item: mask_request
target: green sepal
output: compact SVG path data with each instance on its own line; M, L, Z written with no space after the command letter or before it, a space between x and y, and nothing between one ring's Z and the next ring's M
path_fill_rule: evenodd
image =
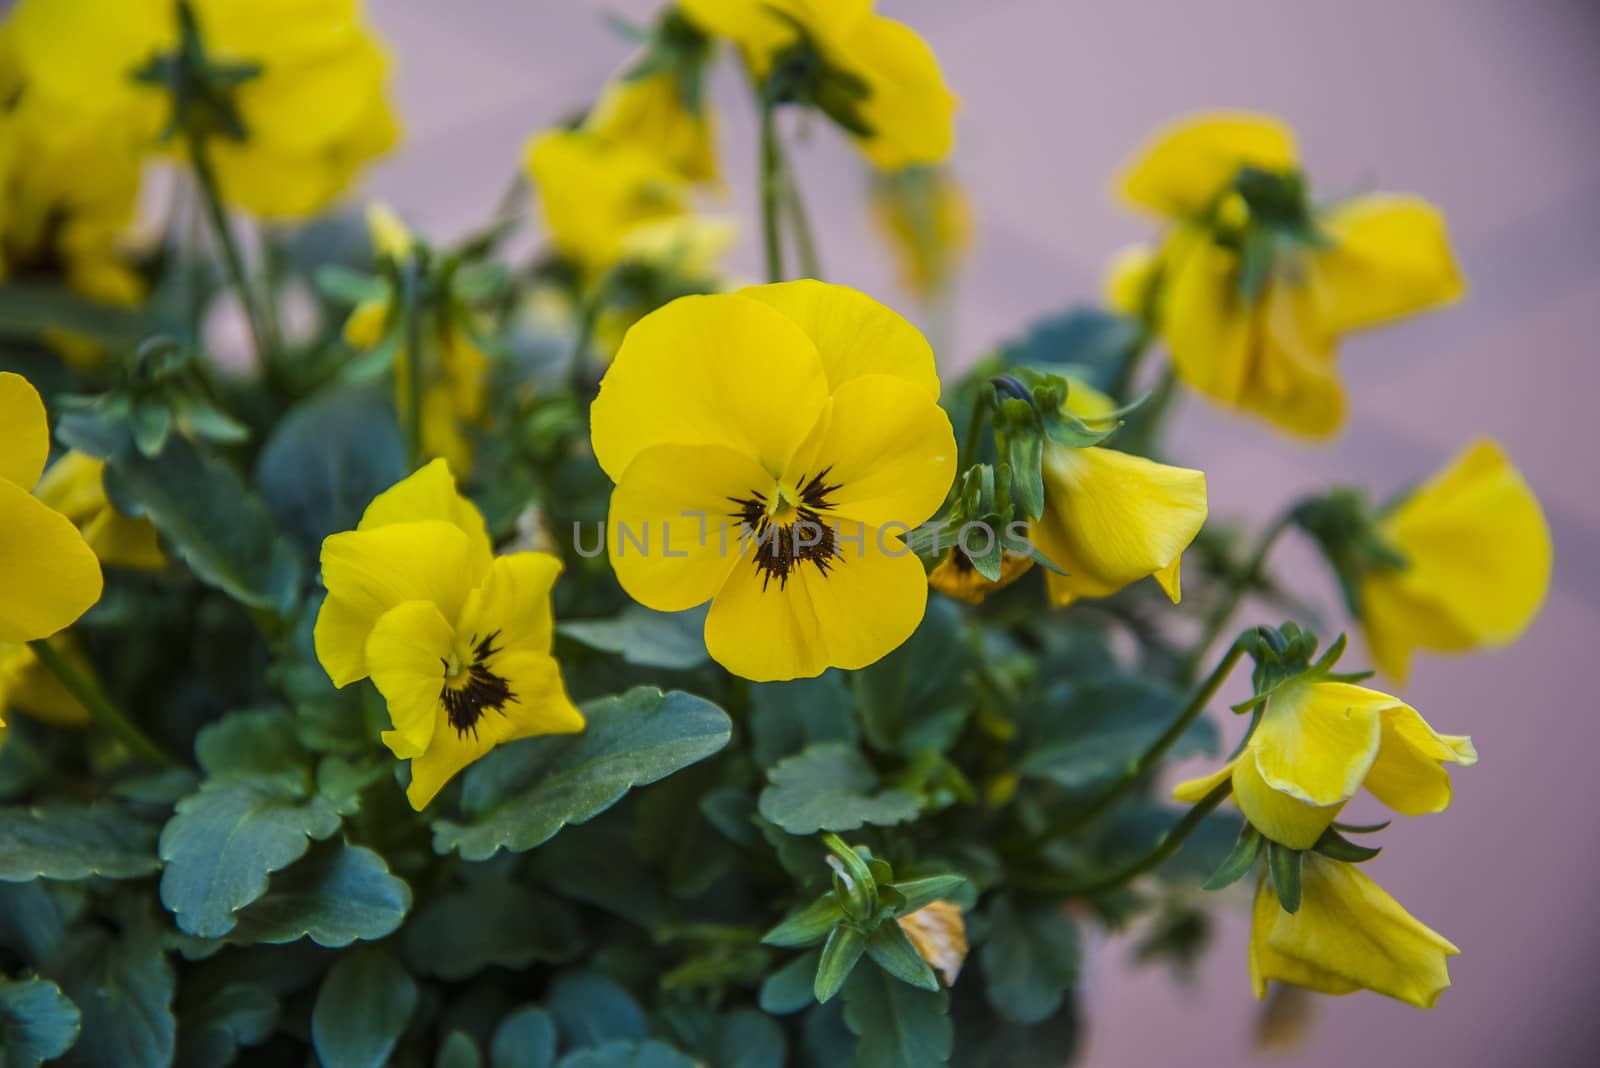
M823 895L811 903L793 911L782 921L762 936L761 942L768 945L787 948L794 948L812 945L823 940L832 928L844 918L844 914L833 892Z
M867 940L861 932L850 926L841 925L834 928L823 948L813 985L813 993L818 1003L825 1003L837 994L866 950Z
M1313 851L1334 860L1350 863L1363 863L1376 857L1382 851L1380 847L1370 847L1359 845L1345 838L1334 827L1329 827L1321 836L1313 847Z
M323 295L342 304L354 306L370 300L379 299L389 296L392 290L383 278L338 265L325 265L317 269L314 276L316 287Z
M1268 841L1268 866L1274 888L1280 904L1284 911L1292 914L1299 910L1301 899L1301 870L1302 852L1277 843Z
M1202 885L1203 890L1218 890L1230 885L1242 878L1254 867L1260 855L1265 839L1252 825L1247 822L1241 826L1235 845L1223 862Z
M1373 824L1348 824L1336 821L1331 826L1344 834L1367 834L1380 832L1388 828L1393 820L1384 820Z
M939 982L931 968L920 956L899 924L891 920L880 924L867 938L866 949L868 957L888 974L912 986L931 991L939 990Z
M936 901L948 899L955 895L968 885L967 878L951 874L926 877L894 883L892 887L904 899L896 915L908 915Z

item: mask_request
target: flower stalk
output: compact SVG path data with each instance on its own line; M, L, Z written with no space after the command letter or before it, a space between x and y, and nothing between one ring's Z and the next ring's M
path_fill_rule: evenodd
M159 767L168 767L174 763L173 759L110 701L93 681L74 667L70 661L51 645L47 639L36 639L28 643L40 663L50 671L99 724L125 744L140 758Z

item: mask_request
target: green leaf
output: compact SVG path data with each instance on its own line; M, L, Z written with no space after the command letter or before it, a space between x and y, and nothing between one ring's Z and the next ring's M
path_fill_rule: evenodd
M866 938L854 928L841 925L833 929L822 949L813 983L813 994L817 1001L825 1003L838 993L866 950Z
M1254 827L1247 822L1241 825L1235 846L1228 856L1201 887L1206 890L1217 890L1232 884L1242 878L1254 867L1263 847L1264 839Z
M67 924L72 919L67 906L60 898L60 885L40 880L22 883L0 882L0 945L18 954L25 963L37 968L52 955L65 933ZM78 884L65 884L70 891Z
M555 899L511 882L483 879L437 897L406 926L402 939L407 959L415 971L453 981L465 979L492 965L521 970L536 961L548 963L572 960L584 948L578 919L569 907Z
M876 968L858 969L844 990L844 1019L851 1032L858 1036L855 1064L861 1068L932 1068L949 1062L953 1043L953 1025L948 1015L949 995L944 991L933 992L908 986Z
M539 1008L530 1006L506 1016L495 1030L490 1048L490 1068L552 1068L556 1062L557 1037L555 1023L548 1013Z
M1024 337L1005 346L1002 357L1008 366L1025 365L1039 372L1053 372L1083 381L1102 391L1110 390L1124 363L1139 344L1141 329L1136 321L1099 308L1079 308L1033 323Z
M565 621L557 625L557 632L595 650L620 655L625 662L637 666L686 671L705 663L708 658L703 635L706 612L703 608L671 613L659 612L637 605L630 605L613 619Z
M460 1031L451 1032L440 1047L434 1062L434 1068L481 1068L482 1058L476 1044L469 1035Z
M785 757L794 755L813 743L834 741L855 744L860 736L850 692L840 671L830 670L816 678L752 685L750 694L751 708L749 723L753 756L760 767L769 768Z
M1273 885L1281 907L1288 913L1297 913L1301 900L1301 852L1270 841L1267 847L1268 867Z
M223 781L182 799L160 835L159 852L166 865L160 884L161 901L174 913L180 930L205 938L219 938L235 928L237 911L267 892L269 874L288 866L305 853L312 839L324 839L339 829L340 819L330 804L321 798L304 799L301 793L274 779L254 777Z
M156 330L154 322L142 312L120 306L93 301L80 296L63 286L49 283L12 281L0 286L0 336L37 338L49 331L65 329L114 349L130 347L137 344Z
M699 1068L696 1062L664 1043L652 1040L640 1043L623 1042L613 1043L594 1049L579 1050L567 1055L558 1064L558 1068Z
M239 912L231 940L254 943L282 943L308 937L318 945L338 949L358 940L369 941L383 938L398 929L410 908L412 897L408 884L391 874L384 858L368 848L341 843L326 844L271 878L267 892Z
M760 988L759 1004L762 1011L774 1015L787 1015L801 1010L814 1003L813 985L821 955L821 949L815 949L795 958L767 977Z
M990 932L979 953L991 1008L1007 1019L1021 1023L1036 1023L1053 1015L1078 977L1081 951L1078 930L1059 902L1030 903L1003 895L995 899L989 915Z
M941 752L953 744L966 718L968 705L962 682L969 660L963 640L964 617L959 607L945 598L930 599L922 625L904 644L870 667L851 674L857 707L868 742L880 751L912 754L927 749Z
M319 267L314 276L317 288L325 295L341 303L355 305L365 301L383 298L388 294L389 288L382 278L336 264Z
M279 779L293 787L305 782L306 758L297 741L294 721L283 709L268 708L233 712L201 728L195 739L195 756L202 770L211 778L254 775Z
M1036 519L1042 515L1044 503L1044 487L1042 475L1044 436L1037 427L1028 427L1007 435L1009 464L1012 472L1017 501L1027 518ZM992 575L985 575L993 581L998 578L998 571ZM982 541L974 537L974 544L983 545ZM992 551L989 555L998 557L998 553Z
M177 1068L221 1068L234 1062L241 1048L263 1043L276 1029L281 1008L277 997L263 986L248 982L231 982L215 987L203 987L198 999L187 1003L180 999L179 1014L181 1021L178 1036Z
M821 743L780 762L768 772L770 784L760 795L759 808L761 816L794 835L810 835L820 830L843 831L858 829L864 824L891 825L915 818L920 808L916 798L897 790L881 788L876 774L858 750L846 743Z
M389 395L373 385L331 389L292 409L268 438L256 462L256 480L264 501L284 530L306 551L316 553L326 535L355 528L371 499L407 474L405 443Z
M812 945L822 941L842 918L843 914L833 893L829 892L807 905L795 910L762 937L763 944L779 947L799 947Z
M166 543L202 581L218 588L246 606L287 614L298 596L301 573L299 558L278 532L267 509L225 462L178 435L172 435L156 458L144 457L125 436L120 441L82 423L95 417L86 413L69 413L60 420L58 438L108 463L104 478L106 493L116 508L126 516L145 516L161 531Z
M970 890L968 881L965 877L956 875L939 875L891 883L892 888L901 895L904 900L897 914L904 915L918 910L938 900L949 900Z
M631 994L612 979L596 972L585 971L563 974L552 983L546 1001L546 1008L555 1019L564 1045L570 1048L595 1047L618 1041L634 1042L643 1040L648 1032L644 1012Z
M752 1009L742 1009L730 1014L723 1020L718 1036L714 1055L708 1062L720 1068L783 1068L787 1057L787 1044L783 1030L774 1020Z
M1168 728L1183 709L1183 697L1166 684L1150 679L1104 674L1075 682L1057 683L1022 724L1017 772L1025 777L1046 779L1072 791L1085 791L1125 772ZM1215 729L1204 717L1168 753L1169 760L1209 750L1214 745Z
M368 946L340 955L323 980L312 1011L311 1026L312 1044L324 1068L380 1068L387 1064L397 1042L407 1026L418 1001L418 986L409 974L383 948Z
M80 1028L80 1011L53 982L35 977L17 980L0 979L0 1062L8 1068L35 1068L44 1061L61 1056L77 1041Z
M114 879L139 878L160 869L160 862L155 853L155 829L132 818L115 806L107 803L86 805L54 800L34 808L0 807L0 881L25 882L36 878L75 880L96 877Z
M867 954L879 967L902 982L933 992L939 989L939 981L929 966L919 955L898 923L890 919L880 923L867 939Z
M462 804L471 821L464 824L442 819L434 824L434 847L439 854L455 851L467 860L485 860L502 848L519 853L541 844L568 824L585 822L611 806L631 788L659 780L724 748L731 735L731 722L721 709L700 697L641 686L625 694L588 703L583 709L588 724L579 734L534 738L502 745L475 764L465 775Z
M82 1011L82 1031L72 1059L87 1068L167 1068L174 1059L176 1022L171 1008L175 989L175 975L163 952L162 934L150 916L140 916L115 934L99 924L85 927L70 937L46 970Z

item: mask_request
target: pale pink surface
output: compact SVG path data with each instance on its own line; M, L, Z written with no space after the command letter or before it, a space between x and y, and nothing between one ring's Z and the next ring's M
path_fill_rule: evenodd
M1157 124L1194 109L1224 106L1271 110L1292 122L1322 193L1382 187L1424 193L1446 210L1473 293L1461 307L1348 343L1343 362L1353 399L1349 429L1331 446L1307 447L1191 400L1182 410L1173 449L1208 473L1213 515L1261 518L1298 492L1339 479L1389 492L1434 469L1475 433L1499 437L1545 501L1556 540L1556 579L1545 613L1518 647L1495 655L1419 662L1406 696L1441 730L1473 734L1483 761L1456 774L1456 804L1447 814L1397 823L1370 872L1405 905L1463 947L1438 1010L1426 1014L1367 994L1321 1002L1318 1024L1297 1065L1546 1065L1593 1064L1600 872L1591 800L1600 728L1589 669L1600 621L1600 508L1592 445L1600 329L1600 10L1593 3L1354 0L1319 5L1258 2L1070 4L1041 0L881 0L881 10L913 22L933 43L962 102L956 163L976 203L980 241L960 296L954 342L939 345L946 367L959 366L1032 319L1096 297L1101 266L1116 247L1149 232L1110 197L1111 174ZM645 17L654 4L494 0L444 4L372 0L373 15L396 49L409 143L369 184L435 237L459 233L488 215L532 131L584 106L627 50L600 21L604 9ZM1179 989L1164 972L1128 968L1126 941L1104 943L1093 962L1090 1066L1225 1065L1248 1062L1255 1011L1245 975L1242 902L1193 986ZM866 215L861 166L830 129L817 128L798 155L829 275L911 310ZM717 206L747 226L736 265L753 277L760 263L752 198L753 123L736 74L725 66L716 82L730 195ZM1301 567L1304 589L1331 607L1332 585L1318 569ZM1310 561L1302 545L1289 544L1282 559Z

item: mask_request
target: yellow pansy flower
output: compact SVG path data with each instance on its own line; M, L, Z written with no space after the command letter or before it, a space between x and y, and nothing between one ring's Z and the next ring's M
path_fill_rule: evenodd
M1368 571L1360 585L1361 620L1375 662L1387 675L1404 682L1414 649L1448 652L1506 645L1519 637L1539 611L1549 587L1552 564L1551 534L1537 497L1497 443L1486 439L1473 442L1450 464L1378 521L1378 535L1405 560L1405 566Z
M716 183L720 178L715 148L716 119L708 101L702 100L698 111L691 111L682 98L677 78L671 70L639 77L621 77L608 84L584 122L584 129L606 140L636 147L658 159L680 178L690 182Z
M549 239L559 253L593 276L617 261L631 232L645 224L687 212L688 192L686 183L648 150L632 144L615 142L588 131L552 130L535 136L529 141L523 162L539 199Z
M550 654L553 632L549 593L562 567L558 557L536 551L494 557L481 513L459 493L444 461L436 460L374 499L355 530L329 536L321 549L322 574L328 593L314 627L315 650L330 678L339 688L369 676L386 699L393 728L382 733L383 743L399 758L411 761L410 803L420 811L455 774L502 742L530 736L581 730L585 722L566 694L557 662Z
M952 547L928 575L930 587L972 605L982 604L989 594L1012 584L1029 571L1033 565L1033 558L1025 554L1002 550L999 580L991 581L978 572L967 553L959 547Z
M388 58L363 18L360 0L185 0L197 23L207 57L214 63L253 69L229 94L245 138L214 134L208 141L225 200L266 218L297 219L314 215L345 189L367 163L394 147L399 128L386 94ZM19 59L31 91L88 117L118 121L152 144L172 112L165 88L133 78L156 57L173 54L180 41L179 5L172 0L21 0L11 15Z
M1419 197L1375 192L1316 209L1307 206L1291 131L1271 118L1246 114L1212 113L1185 120L1158 134L1122 175L1120 190L1129 202L1175 224L1160 250L1160 325L1178 374L1192 387L1226 405L1250 411L1291 432L1317 438L1333 434L1343 423L1346 397L1337 372L1337 346L1341 335L1454 302L1465 290L1440 211ZM1252 210L1250 195L1266 206Z
M99 561L72 521L30 494L43 471L51 444L45 409L39 394L25 378L10 372L0 372L0 643L20 643L47 637L72 624L100 598L103 581Z
M1051 603L1061 607L1081 597L1105 597L1140 579L1152 575L1175 604L1181 597L1180 567L1182 554L1199 532L1208 514L1205 473L1172 466L1104 447L1073 448L1045 440L1043 466L1045 496L1043 516L1030 527L1030 541L1066 574L1045 573ZM1104 417L1116 407L1109 397L1079 382L1070 381L1065 410L1088 421Z
M38 499L76 524L103 566L157 571L166 565L166 559L160 548L156 528L147 519L125 516L111 504L103 487L104 462L75 451L66 454L47 468L34 490Z
M808 280L742 289L736 294L681 297L633 326L605 377L591 412L595 457L615 484L608 517L610 559L622 587L637 601L662 611L687 609L711 601L704 634L711 656L733 673L759 682L813 676L830 667L859 668L876 661L910 637L924 615L928 586L922 565L903 544L902 535L938 510L954 477L956 450L949 420L937 403L939 384L931 348L916 329L894 312L852 289Z
M938 295L953 279L964 256L970 251L973 240L972 210L960 183L946 168L917 166L879 175L873 184L872 201L873 216L897 258L903 284L925 299Z
M1176 786L1174 798L1194 803L1231 777L1234 799L1250 823L1269 839L1294 849L1311 849L1343 807L1363 786L1387 806L1406 816L1443 811L1451 801L1451 782L1445 763L1473 766L1478 756L1469 737L1438 734L1412 707L1386 693L1344 682L1298 678L1283 683L1266 698L1259 723L1242 752L1217 772Z
M856 135L858 143L873 165L892 170L913 164L940 162L949 156L954 140L953 116L959 100L947 87L938 62L925 40L905 24L874 13L871 0L682 0L680 7L690 20L705 30L738 44L757 80L766 79L776 57L805 36L816 47L824 63L858 84L863 95L848 102L868 132Z
M1365 989L1420 1007L1431 1008L1450 985L1446 958L1460 954L1456 946L1414 918L1354 864L1339 862L1309 852L1302 857L1300 906L1294 914L1284 911L1264 873L1256 891L1248 953L1251 982L1257 998L1265 998L1269 980L1287 983L1334 996Z

